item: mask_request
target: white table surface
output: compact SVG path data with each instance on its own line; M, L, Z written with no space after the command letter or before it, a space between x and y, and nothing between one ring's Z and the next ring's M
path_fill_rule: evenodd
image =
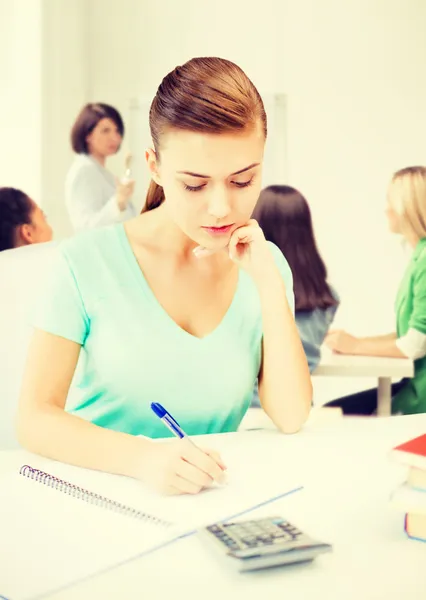
M389 507L389 494L405 476L405 469L389 460L388 453L394 445L426 431L426 414L382 419L350 418L312 421L296 436L284 436L273 430L255 431L243 434L251 436L262 452L272 449L270 467L271 477L285 477L286 465L301 473L305 489L256 511L250 515L282 514L310 534L333 544L334 552L320 557L311 564L286 567L239 575L224 567L196 536L181 540L147 556L126 563L49 597L58 600L164 598L253 598L304 600L316 599L339 600L420 600L426 592L426 544L409 540L403 530L403 516ZM21 463L20 452L2 452L0 456L0 468L4 470ZM208 444L214 447L213 435ZM240 434L234 434L236 445Z
M358 356L335 354L327 349L322 349L321 360L317 368L313 374L323 376L341 376L364 377L388 377L393 378L412 377L414 374L414 364L412 360L408 358L401 358Z

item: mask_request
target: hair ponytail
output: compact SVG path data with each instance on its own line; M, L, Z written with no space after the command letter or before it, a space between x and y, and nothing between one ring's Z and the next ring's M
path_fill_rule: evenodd
M165 199L164 191L162 186L158 185L154 180L151 180L148 190L144 207L142 209L141 213L143 213L154 209L158 207L162 204Z

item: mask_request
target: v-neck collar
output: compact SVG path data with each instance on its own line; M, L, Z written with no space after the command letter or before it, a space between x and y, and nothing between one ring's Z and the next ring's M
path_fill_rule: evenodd
M180 326L175 321L164 308L158 300L149 284L135 255L124 227L124 223L120 223L115 227L128 264L139 285L150 299L152 304L156 311L164 320L169 322L171 327L179 334L187 338L199 343L208 341L219 335L222 329L226 328L227 323L232 317L232 315L236 309L241 286L241 272L239 269L236 289L231 302L229 306L218 325L213 330L202 337L198 337L188 332Z

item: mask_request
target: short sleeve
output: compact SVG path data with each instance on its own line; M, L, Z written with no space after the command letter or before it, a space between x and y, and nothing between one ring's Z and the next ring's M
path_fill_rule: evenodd
M408 326L409 329L414 329L426 335L426 258L421 259L418 260L413 276L413 307Z
M291 270L287 261L279 248L273 243L268 241L271 251L274 257L275 262L280 272L283 279L286 291L287 299L291 310L294 316L295 308L295 304L293 288L293 278Z
M51 268L42 286L41 291L30 314L30 323L33 327L70 340L83 346L89 330L89 321L75 275L72 270L67 259L62 250L58 249Z

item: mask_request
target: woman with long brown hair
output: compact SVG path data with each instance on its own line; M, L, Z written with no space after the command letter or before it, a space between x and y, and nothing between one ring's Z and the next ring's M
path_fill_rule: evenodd
M320 349L339 304L339 299L337 294L327 281L327 270L316 243L309 205L303 195L293 187L285 185L272 185L262 190L253 214L267 239L278 247L286 258L292 272L295 303L295 320L307 359L310 372L314 370L319 362L321 354ZM257 385L255 388L252 403L254 407L260 406Z
M311 372L316 368L320 358L320 349L339 304L338 295L328 282L326 266L319 252L315 237L310 209L307 201L301 193L293 187L285 185L273 185L262 190L253 215L262 229L266 239L274 243L285 256L293 275L293 286L295 301L295 318Z
M260 227L250 218L259 194L267 122L261 97L245 73L232 62L217 58L196 58L173 70L162 80L149 112L153 147L147 150L147 162L153 178L143 213L130 221L89 232L60 244L57 266L34 323L36 330L29 354L18 419L20 442L32 451L70 463L138 478L166 493L195 493L222 479L225 466L217 452L200 449L186 440L155 444L148 438L165 437L164 426L149 408L152 402L164 404L189 435L235 431L249 406L256 377L263 408L282 432L297 432L309 414L312 392L308 368L293 316L293 297L290 268L279 249L266 241ZM75 382L77 397L66 400L80 354L82 370Z

